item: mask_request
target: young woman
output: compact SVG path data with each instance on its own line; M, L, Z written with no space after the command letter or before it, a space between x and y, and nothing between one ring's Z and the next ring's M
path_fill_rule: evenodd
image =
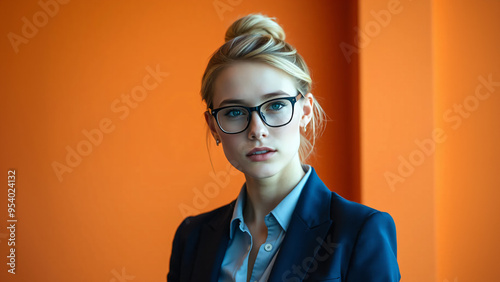
M326 187L312 168L302 162L310 154L322 122L323 111L310 91L311 80L307 66L294 47L284 41L286 33L273 19L259 14L251 14L236 21L229 28L225 37L226 42L213 54L203 75L201 94L207 105L206 122L217 145L221 144L228 161L245 175L246 180L236 200L227 205L207 213L185 219L178 228L173 243L168 281L384 281L400 281L400 275L397 260L395 225L390 215L344 199Z

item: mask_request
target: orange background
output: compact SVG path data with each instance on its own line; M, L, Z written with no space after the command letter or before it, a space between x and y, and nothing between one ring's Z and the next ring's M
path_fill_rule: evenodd
M312 70L313 90L330 117L326 131L317 145L317 154L310 161L329 188L348 198L388 212L394 217L398 232L398 255L403 281L492 281L500 274L495 264L500 245L496 239L500 235L498 198L500 158L498 123L500 119L500 86L493 86L490 97L470 105L481 77L500 81L500 40L498 36L500 2L491 0L461 1L362 0L358 1L126 1L71 1L51 7L53 13L43 18L44 5L31 1L0 2L1 95L1 171L5 176L0 201L0 281L165 281L172 241L176 228L185 215L211 210L235 198L244 180L240 174L229 168L221 149L210 142L207 151L205 126L199 92L202 73L212 52L222 44L225 30L235 19L254 11L276 17L287 33L287 40L297 48ZM7 172L16 168L16 275L7 274ZM122 96L137 94L145 79L153 86L148 70L157 68L166 74L137 101L123 102ZM52 166L54 161L67 166L68 145L71 150L88 151L59 180ZM387 181L387 174L397 174L402 159L409 160L411 155L419 163L398 182ZM23 37L24 19L40 24L20 45L14 48L9 39L11 32ZM441 129L445 137L423 159L420 144L431 137L436 129ZM91 145L83 131L96 132L103 120L112 129ZM472 109L466 119L453 111L455 103ZM341 47L349 46L354 53L345 56ZM116 108L128 108L128 115ZM58 3L49 0L39 3Z

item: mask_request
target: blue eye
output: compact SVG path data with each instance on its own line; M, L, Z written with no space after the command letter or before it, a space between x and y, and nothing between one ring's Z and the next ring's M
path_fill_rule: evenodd
M226 109L223 114L224 114L225 117L231 117L229 118L239 117L245 115L245 111L239 108L228 108L230 109Z
M286 106L283 102L275 102L271 104L270 104L268 108L270 110L274 111L278 111L282 109L282 108Z
M239 110L232 110L225 115L230 116L237 116L241 115L241 111Z

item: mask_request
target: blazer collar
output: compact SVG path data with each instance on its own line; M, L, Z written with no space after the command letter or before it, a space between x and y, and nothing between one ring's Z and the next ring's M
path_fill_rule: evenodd
M302 281L304 278L319 249L318 245L327 240L326 236L333 222L331 215L331 203L332 193L319 178L311 166L312 172L302 192L292 217L289 228L281 246L268 281L284 281L294 275ZM300 266L302 271L294 271L291 266Z
M208 281L217 282L220 269L222 264L229 240L229 225L235 203L234 201L229 204L221 208L220 215L212 217L212 219L202 226L199 236L199 242L192 272L191 281Z
M318 250L317 246L326 240L326 236L332 224L330 210L332 193L320 179L312 167L312 171L302 191L284 239L282 243L268 281L283 281L285 277L292 273L292 265L304 267L299 280L303 280L313 260ZM220 216L214 217L201 228L198 249L193 269L192 281L207 281L208 276L210 281L217 282L221 266L229 240L229 226L236 200L222 208Z

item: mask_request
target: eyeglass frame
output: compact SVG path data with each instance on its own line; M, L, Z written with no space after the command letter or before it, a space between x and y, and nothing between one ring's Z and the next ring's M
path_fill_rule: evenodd
M214 117L216 121L218 126L224 133L229 134L238 134L247 130L252 120L252 112L256 110L260 118L264 124L270 127L281 127L286 125L290 123L294 115L295 103L305 97L299 90L299 94L294 97L281 97L275 98L268 100L257 106L253 107L248 107L240 105L236 105L226 106L214 109L209 108L208 112ZM281 100L285 99L290 101L292 105L292 112L289 121L281 125L275 126L269 125L265 120L261 111L261 107L265 104L277 100ZM249 118L246 126L243 130L236 132L228 132L223 129L220 124L217 115L218 111L228 108L232 107L240 107L246 109L249 113Z

